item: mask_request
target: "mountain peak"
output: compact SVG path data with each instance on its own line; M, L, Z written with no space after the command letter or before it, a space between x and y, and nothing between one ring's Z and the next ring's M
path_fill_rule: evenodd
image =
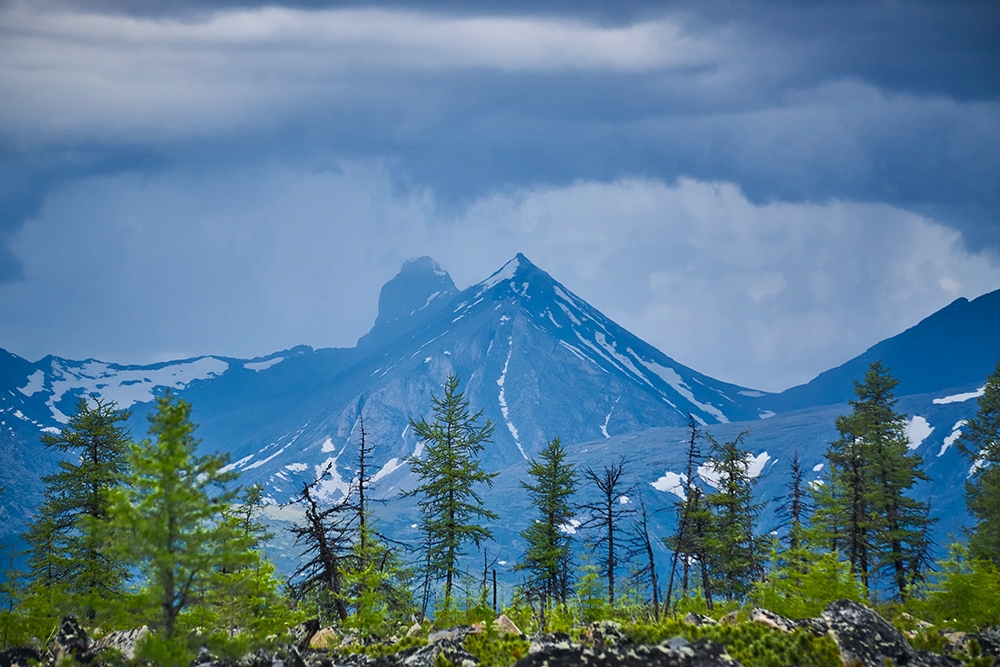
M359 345L383 342L412 328L449 301L448 297L454 296L458 291L451 277L429 256L406 260L397 275L382 286L379 298L378 315L371 331L359 340Z
M523 283L529 283L541 279L547 283L554 283L553 279L543 270L539 268L519 252L510 260L485 280L475 286L476 292L480 294L508 281L515 282L519 280Z

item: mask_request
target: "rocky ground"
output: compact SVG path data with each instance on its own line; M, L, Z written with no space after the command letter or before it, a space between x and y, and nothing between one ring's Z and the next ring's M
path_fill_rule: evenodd
M890 663L899 667L981 667L1000 666L1000 631L994 627L974 634L937 632L939 652L916 649L904 634L872 610L858 603L842 600L831 603L819 618L792 620L762 609L753 609L750 621L780 633L804 632L814 637L832 637L842 666L883 667ZM727 645L704 638L692 641L676 635L655 643L634 642L617 623L605 621L587 626L576 641L566 634L556 633L526 637L503 615L495 622L493 636L512 641L516 653L505 655L507 664L517 656L516 667L559 667L577 665L600 667L739 667L741 663L730 655ZM295 628L292 642L273 650L262 650L228 662L203 651L189 667L438 667L449 664L469 667L482 664L470 648L475 635L483 635L482 627L462 626L430 634L424 644L418 625L410 630L410 647L382 656L344 651L344 639L313 621ZM0 653L0 667L27 665L89 664L97 666L126 664L134 660L137 644L149 633L145 628L112 634L93 642L73 619L64 619L54 640L42 651L28 647L16 647ZM713 619L690 614L683 620L692 627L716 626ZM790 666L801 661L785 660Z

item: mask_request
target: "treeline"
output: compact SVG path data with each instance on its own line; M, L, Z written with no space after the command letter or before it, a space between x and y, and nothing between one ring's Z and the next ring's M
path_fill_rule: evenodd
M29 547L25 572L10 567L0 590L0 646L43 641L60 617L70 615L103 632L146 625L155 631L143 645L144 657L167 665L186 662L195 643L210 644L217 653L241 653L279 638L289 627L310 616L354 634L358 642L401 634L414 618L433 618L437 626L486 619L497 612L495 567L486 556L495 514L480 496L497 474L483 471L478 456L493 434L493 423L474 413L452 375L432 404L432 415L409 423L423 443L423 452L406 459L418 483L403 495L416 500L421 541L404 545L381 533L371 502L373 447L361 422L356 474L345 494L331 503L320 490L328 471L304 485L293 501L301 513L292 530L302 556L296 572L281 578L263 551L273 536L264 520L265 500L261 486L241 487L223 455L199 455L188 403L168 392L157 400L147 439L135 444L123 426L131 414L101 399L82 400L62 433L42 436L45 445L66 454L57 472L44 477L45 497L25 535ZM720 444L692 418L677 496L675 532L662 540L671 555L667 563L655 562L660 550L649 530L650 514L623 458L597 469L572 465L557 437L530 462L522 486L535 511L522 535L527 547L514 568L519 584L506 610L525 627L558 629L582 622L623 616L652 618L689 611L721 614L752 603L791 617L815 616L829 600L841 598L894 605L932 620L948 618L969 626L1000 622L1000 382L1000 362L987 383L976 418L964 425L958 445L973 467L964 492L974 524L942 562L932 561L930 505L911 496L915 485L926 478L920 457L907 447L906 416L896 412L895 380L878 361L856 385L850 413L837 419L838 439L828 446L822 481L807 484L797 455L793 458L786 493L777 499L782 526L772 534L760 534L751 454L742 447L747 433ZM469 550L475 546L483 556L481 576L468 574ZM694 482L698 475L714 477L711 491Z

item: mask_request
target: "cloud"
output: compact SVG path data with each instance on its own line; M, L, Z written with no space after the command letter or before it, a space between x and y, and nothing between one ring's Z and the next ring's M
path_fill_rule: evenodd
M0 286L0 309L20 315L0 322L0 337L11 350L29 357L52 353L117 361L140 361L209 353L251 357L300 344L350 346L374 322L378 291L408 257L430 254L463 286L482 279L519 251L604 312L681 362L721 379L775 391L805 380L911 325L961 295L973 297L1000 286L1000 265L994 256L965 250L957 233L927 218L889 205L832 200L819 204L751 202L734 184L683 179L673 183L641 178L523 189L486 196L460 209L438 206L433 191L401 185L383 163L344 163L334 170L295 172L273 166L250 169L237 175L164 173L154 177L108 176L84 180L47 200L40 215L20 232L13 247L25 266L25 280Z

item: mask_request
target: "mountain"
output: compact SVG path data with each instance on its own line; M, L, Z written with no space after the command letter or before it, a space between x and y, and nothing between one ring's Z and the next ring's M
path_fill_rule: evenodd
M397 492L415 484L404 459L421 451L408 420L430 414L431 396L440 393L448 374L457 373L472 407L496 424L493 441L483 453L483 467L500 474L485 498L503 517L495 526L497 557L514 562L530 512L519 482L526 476L526 463L550 438L561 437L575 463L598 468L625 455L630 476L651 510L670 510L681 473L689 413L719 440L750 430L744 444L753 452L759 499L767 500L783 493L789 459L798 450L808 471L821 475L825 445L835 437L834 418L848 411L854 380L861 378L870 361L881 357L900 380L900 409L908 412L912 447L923 456L933 481L917 491L932 500L941 543L966 520L961 491L970 466L953 447L964 420L976 413L975 395L1000 355L1000 341L994 334L1000 319L1000 291L972 301L959 300L910 329L807 384L773 395L716 380L682 365L609 319L520 254L484 280L461 291L431 258L411 259L381 290L377 320L355 348L318 349L302 346L249 360L210 356L140 367L48 357L33 363L0 350L0 485L7 485L0 512L0 536L19 533L41 493L40 475L53 469L57 459L37 443L40 432L59 430L81 396L98 394L134 411L129 425L134 438L144 438L154 397L168 387L192 403L203 451L224 451L244 483L261 482L276 508L326 470L321 494L332 500L344 492L354 472L362 418L368 442L375 444L376 496L386 502L378 508L384 529L403 541L416 535L413 501L399 501ZM653 531L664 536L672 524L672 512L662 511L653 519ZM288 543L274 547L287 565L297 554ZM702 469L699 483L712 485L711 466ZM763 526L770 529L776 521L768 508Z
M865 371L872 362L880 359L900 381L897 395L911 395L981 384L1000 358L1000 289L971 300L960 298L898 335L877 343L862 354L837 367L822 373L807 384L791 388L765 401L769 408L779 412L817 405L845 402L853 398L853 381L862 378Z

